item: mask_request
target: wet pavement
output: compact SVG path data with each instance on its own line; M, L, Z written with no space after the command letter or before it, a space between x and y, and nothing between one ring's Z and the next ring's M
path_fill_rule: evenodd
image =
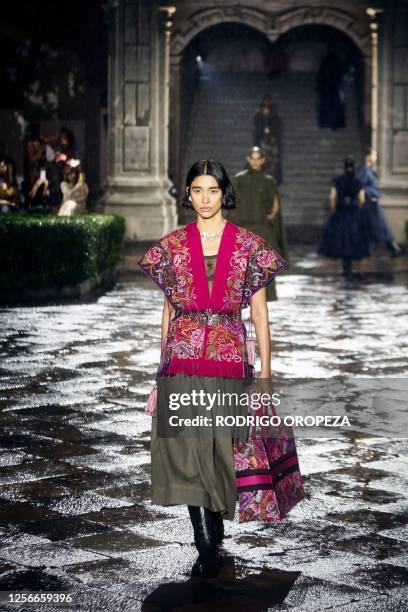
M149 419L143 409L158 365L162 295L145 276L124 276L112 291L90 302L0 309L1 340L0 525L0 590L67 591L73 594L72 610L123 610L244 611L291 610L404 611L408 609L408 439L352 432L337 434L335 439L298 439L298 455L307 497L280 524L266 525L225 521L224 569L215 581L189 580L188 573L196 556L190 524L185 506L157 507L149 501ZM273 349L273 369L279 376L324 378L328 376L405 377L408 373L408 289L402 261L379 260L379 267L363 270L360 277L347 283L338 275L336 266L299 252L290 273L278 278L279 301L269 304ZM52 609L28 604L23 607L3 604L0 609Z

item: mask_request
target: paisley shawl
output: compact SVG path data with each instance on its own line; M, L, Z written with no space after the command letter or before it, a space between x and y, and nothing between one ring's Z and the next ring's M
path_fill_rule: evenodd
M175 310L175 316L170 320L163 348L161 361L156 377L178 374L248 378L251 372L246 351L246 329L241 317L241 310L249 305L251 296L271 281L288 263L262 238L252 232L227 221L221 237L211 295L209 291L201 240L196 220L182 228L170 232L150 247L138 262L139 268L157 284Z

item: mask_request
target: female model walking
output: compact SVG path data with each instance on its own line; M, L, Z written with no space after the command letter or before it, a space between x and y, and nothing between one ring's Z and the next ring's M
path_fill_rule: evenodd
M223 519L233 520L237 498L233 449L233 441L243 434L233 428L229 433L221 435L213 428L210 436L197 426L183 429L170 436L163 422L169 413L169 397L202 390L208 393L245 393L245 383L253 377L253 369L248 361L245 326L241 318L241 310L252 303L252 313L261 361L260 378L271 379L270 338L265 287L287 263L263 238L224 219L221 211L235 208L235 193L225 170L220 163L213 160L200 160L192 166L187 176L184 206L194 209L198 218L184 227L170 232L148 249L138 264L164 292L161 362L157 374L157 409L152 418L151 450L152 472L152 503L160 505L186 504L193 527L195 544L199 554L191 572L193 576L209 577L217 575L220 565L219 547L224 534ZM204 412L209 418L216 414L248 414L248 406L223 406L219 403L210 409L206 406ZM190 415L198 414L200 408L192 407Z
M361 182L356 176L356 169L355 160L351 155L344 159L344 173L333 179L330 194L330 205L333 211L322 233L318 247L317 254L336 259L342 259L344 277L350 277L352 273L352 260L360 260L370 256L370 242L369 229L366 217L362 211L365 201L365 194Z

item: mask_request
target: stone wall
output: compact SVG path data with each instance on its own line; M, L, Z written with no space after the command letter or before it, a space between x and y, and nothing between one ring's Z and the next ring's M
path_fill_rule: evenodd
M127 240L155 239L174 228L176 221L175 204L168 192L170 184L168 177L168 82L165 31L166 26L157 2L137 0L118 0L110 3L109 109L108 156L108 169L107 190L102 202L107 213L119 213L127 219Z
M380 105L379 138L380 175L383 192L383 206L399 241L404 238L405 224L408 219L408 5L403 1L392 0L387 3L387 8L384 13L380 31L380 85L379 89Z

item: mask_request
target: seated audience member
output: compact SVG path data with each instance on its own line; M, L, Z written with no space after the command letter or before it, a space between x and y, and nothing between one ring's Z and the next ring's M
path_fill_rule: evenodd
M18 203L19 198L18 187L16 177L16 165L12 157L8 154L4 143L0 141L0 212L4 213L16 208Z
M60 216L69 216L73 214L86 213L87 198L89 193L89 190L84 178L84 174L81 169L79 160L72 159L67 163L67 167L65 173L65 179L61 183L61 188L63 195L63 202L58 214Z
M75 136L71 130L65 127L61 127L57 139L55 146L55 158L53 160L57 167L60 175L60 180L65 180L64 172L67 163L72 159L76 158L77 153Z
M62 198L62 194L60 190L60 184L57 167L51 162L47 161L46 152L46 143L41 139L36 138L29 141L26 146L30 148L29 155L30 160L27 175L24 180L23 184L24 206L29 212L52 212L60 203Z

